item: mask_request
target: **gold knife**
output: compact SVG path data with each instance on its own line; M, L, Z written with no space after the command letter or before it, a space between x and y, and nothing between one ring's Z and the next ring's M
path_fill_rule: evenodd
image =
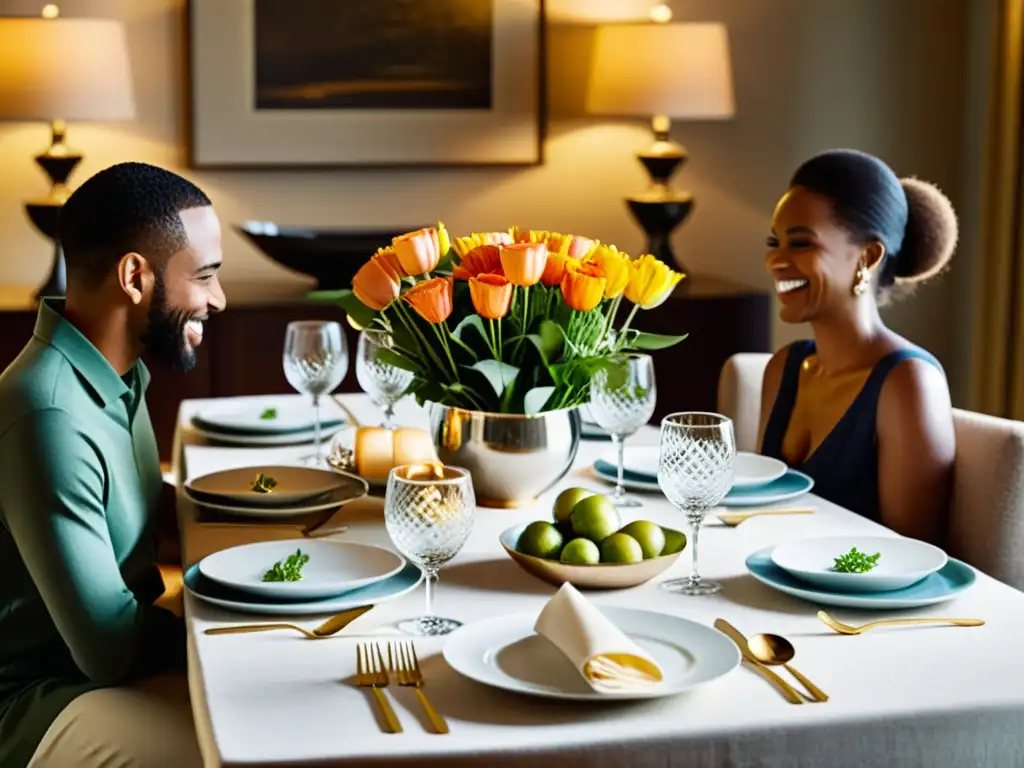
M719 618L714 623L714 627L728 636L738 647L748 666L774 685L784 697L792 704L801 704L805 702L798 692L774 672L757 660L750 650L745 636L723 619Z

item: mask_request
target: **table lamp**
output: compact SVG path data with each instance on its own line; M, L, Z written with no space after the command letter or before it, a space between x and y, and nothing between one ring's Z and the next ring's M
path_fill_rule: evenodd
M625 198L632 215L647 235L646 250L670 265L674 263L686 274L686 266L676 260L669 241L672 231L685 220L694 203L691 194L671 189L669 180L687 158L687 150L670 138L671 118L690 119L728 119L734 115L734 100L727 33L724 25L717 23L668 23L671 13L666 6L657 6L652 12L652 22L604 25L597 28L586 105L589 113L613 116L642 116L651 118L655 141L651 147L637 156L649 174L651 184L644 193Z
M0 17L0 119L24 121L47 121L51 129L51 146L35 159L49 177L52 187L44 198L27 202L25 206L29 218L39 231L54 242L53 264L47 280L36 292L36 298L64 295L66 287L66 275L62 249L57 239L57 223L60 209L70 194L66 181L83 157L65 145L66 120L101 121L132 120L135 114L126 38L122 24L112 19L60 18L56 5L46 5L40 17Z

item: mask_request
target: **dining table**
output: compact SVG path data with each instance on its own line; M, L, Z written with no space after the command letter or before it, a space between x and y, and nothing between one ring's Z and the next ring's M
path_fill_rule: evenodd
M811 514L756 518L729 528L709 514L698 536L701 575L723 584L720 594L688 597L661 589L660 581L689 575L690 545L668 570L638 587L584 593L599 608L622 606L678 616L711 627L722 617L746 636L771 632L786 637L797 649L793 664L829 695L828 701L794 706L745 665L678 695L638 701L561 701L499 690L460 675L442 657L443 645L456 635L411 638L395 625L424 611L424 587L372 608L332 638L311 640L293 631L208 635L207 629L276 619L224 610L185 592L190 694L201 751L207 766L658 766L994 766L1024 766L1024 594L978 571L975 584L949 602L911 610L867 611L828 607L829 614L850 625L888 618L948 616L984 619L984 626L960 627L936 625L882 628L851 636L834 633L815 616L822 606L781 593L752 578L744 562L752 552L799 538L838 535L896 536L893 531L810 493L797 501L816 510ZM516 509L477 508L468 540L453 560L442 568L433 603L436 613L470 625L481 620L541 610L558 589L521 569L502 548L498 536L511 526L550 518L558 492L577 485L600 493L613 490L593 470L594 461L611 453L609 441L582 440L570 471L532 505ZM213 400L189 400L180 405L173 465L184 568L230 546L271 539L303 539L301 528L205 518L182 490L188 479L230 468L297 462L311 446L244 447L210 444L192 428L191 417ZM387 688L404 731L385 733L370 692L355 685L358 642L413 640L421 664L426 694L451 727L448 734L434 733L412 689ZM311 535L393 548L384 525L383 493L373 488L370 494L339 509ZM622 511L624 516L687 530L685 519L660 493L641 493L642 507ZM324 413L341 403L363 425L381 424L381 413L365 394L345 394L324 400ZM396 418L402 425L427 427L427 411L409 398L398 403ZM659 444L659 428L649 424L627 439L627 447ZM301 395L241 397L271 407ZM312 629L327 616L308 616L298 622Z

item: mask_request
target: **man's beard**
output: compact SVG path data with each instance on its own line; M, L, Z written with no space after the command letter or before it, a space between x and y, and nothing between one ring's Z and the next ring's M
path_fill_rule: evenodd
M188 345L186 334L186 323L194 317L183 310L171 307L167 304L165 287L162 274L156 273L153 296L148 315L148 326L144 341L147 352L176 370L187 372L196 366L197 351Z

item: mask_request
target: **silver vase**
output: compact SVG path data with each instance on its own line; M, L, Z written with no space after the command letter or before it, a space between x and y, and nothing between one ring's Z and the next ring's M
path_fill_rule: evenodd
M532 415L479 412L432 403L429 407L431 434L440 459L444 464L463 467L471 473L479 506L514 508L533 503L539 495L553 487L571 468L578 450L581 432L581 418L577 407Z

